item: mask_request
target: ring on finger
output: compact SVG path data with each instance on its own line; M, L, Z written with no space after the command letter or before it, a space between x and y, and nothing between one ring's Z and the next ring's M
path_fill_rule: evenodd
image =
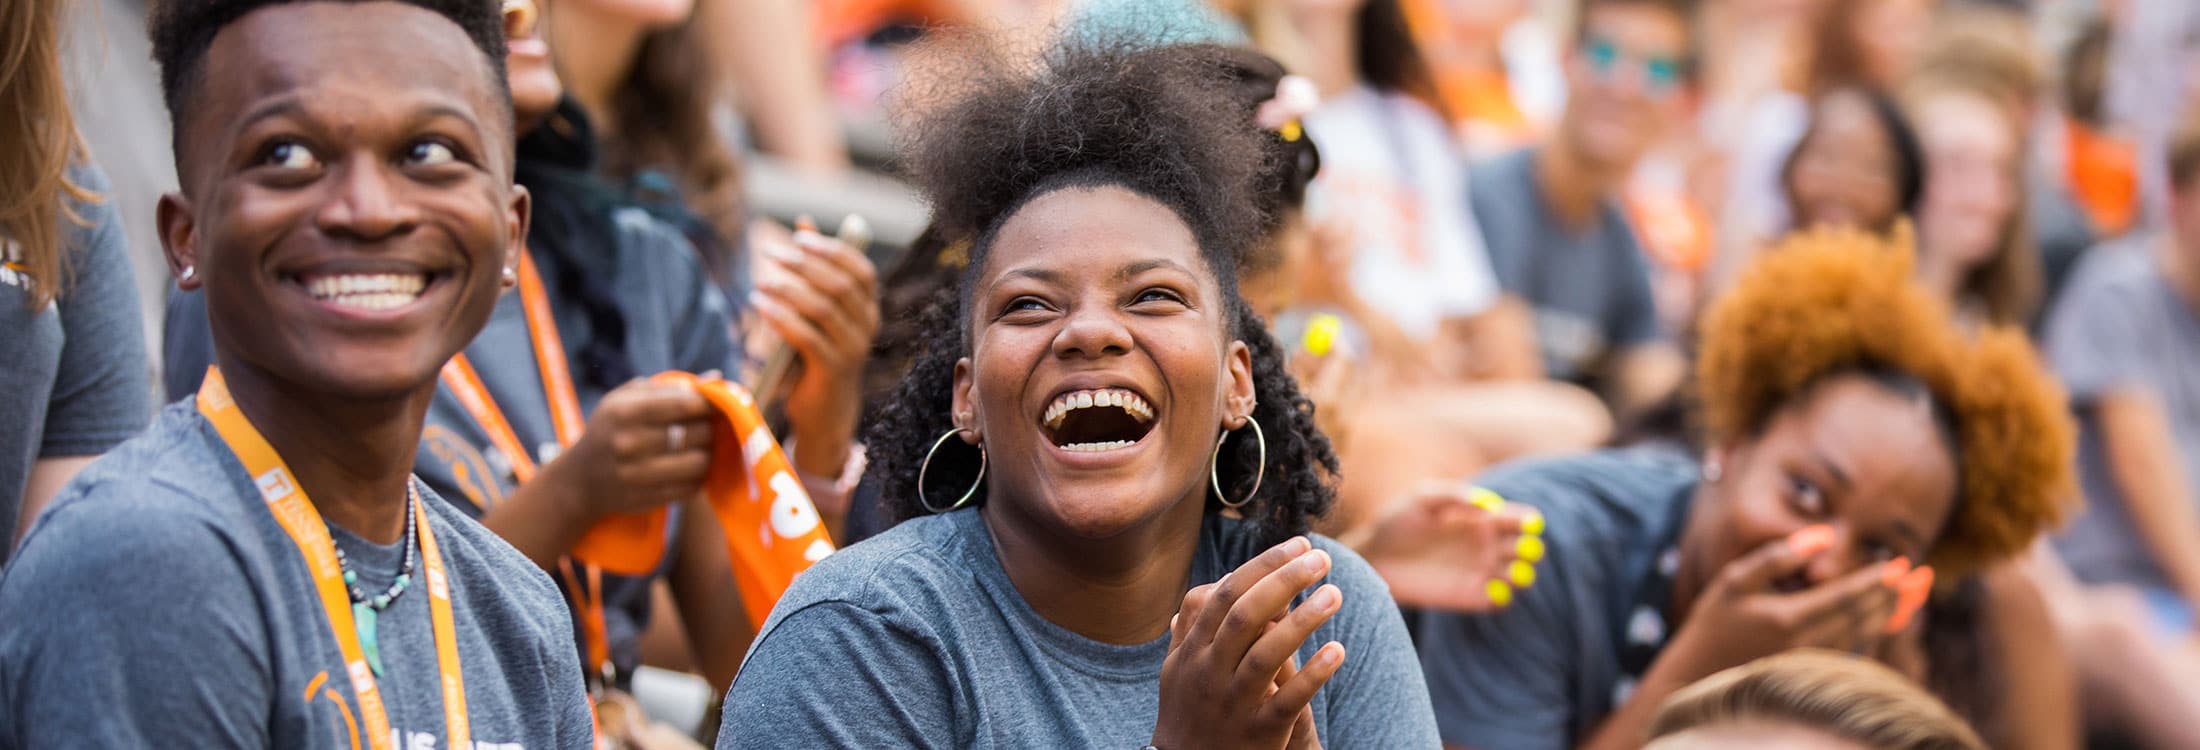
M667 438L668 452L678 452L685 447L686 430L683 424L674 423L667 426Z

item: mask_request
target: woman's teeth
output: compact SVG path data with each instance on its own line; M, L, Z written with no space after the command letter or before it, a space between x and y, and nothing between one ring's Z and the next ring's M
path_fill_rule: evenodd
M1121 409L1139 422L1150 422L1155 416L1150 405L1136 393L1127 390L1110 388L1069 392L1059 397L1045 411L1043 422L1050 429L1059 428L1069 413L1080 409L1098 407L1109 407Z
M313 277L306 279L305 286L310 295L318 300L329 301L341 306L367 310L384 310L399 307L416 299L426 287L428 280L427 274L354 274Z
M1063 450L1075 452L1100 452L1130 447L1135 441L1121 440L1096 443L1078 443L1061 446Z

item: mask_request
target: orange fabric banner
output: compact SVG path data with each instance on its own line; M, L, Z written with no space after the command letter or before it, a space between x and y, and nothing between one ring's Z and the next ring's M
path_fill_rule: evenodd
M836 549L821 518L747 389L731 382L674 371L655 375L654 382L691 385L716 408L712 462L704 489L726 535L729 556L744 605L753 623L760 626L795 576ZM573 549L574 558L626 575L645 575L656 567L666 550L665 510L606 518L590 530Z

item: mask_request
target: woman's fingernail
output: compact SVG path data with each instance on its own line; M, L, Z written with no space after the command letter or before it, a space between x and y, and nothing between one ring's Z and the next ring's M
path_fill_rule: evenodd
M1525 535L1516 541L1515 553L1518 560L1530 563L1540 562L1546 554L1546 547L1544 542L1539 536Z
M1328 556L1325 552L1317 551L1313 553L1301 556L1297 563L1304 572L1319 574L1327 568L1329 563Z
M1494 513L1500 511L1504 503L1504 499L1493 491L1483 487L1476 486L1469 489L1466 498L1471 505Z
M1929 594L1935 578L1935 572L1930 565L1917 567L1909 572L1903 581L1904 593L1909 593L1921 599Z
M1302 536L1295 536L1280 545L1283 550L1292 556L1296 556L1304 553L1310 548L1310 544L1306 538Z
M1911 564L1907 557L1898 557L1882 564L1881 581L1883 585L1891 589L1899 589L1903 579L1911 570Z
M1794 532L1786 540L1792 553L1799 557L1810 557L1829 549L1835 541L1835 533L1829 525L1812 525Z
M1324 586L1316 592L1309 603L1313 606L1317 613L1325 613L1335 609L1340 603L1341 597L1338 590L1333 586Z
M1526 588L1533 585L1536 577L1536 572L1534 566L1528 562L1515 560L1509 567L1508 576L1511 584L1516 588Z
M1907 573L1897 587L1897 603L1885 629L1885 633L1892 634L1900 632L1908 627L1916 614L1928 600L1934 576L1931 566L1920 566Z
M1509 606L1513 598L1513 587L1503 580L1492 579L1486 585L1486 593L1492 604L1496 607L1501 608Z
M1532 513L1524 518L1522 522L1522 534L1532 537L1543 535L1545 528L1545 518L1539 513Z

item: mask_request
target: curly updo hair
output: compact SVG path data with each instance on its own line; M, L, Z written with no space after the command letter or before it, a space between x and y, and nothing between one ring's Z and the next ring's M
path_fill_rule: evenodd
M1760 259L1706 315L1697 367L1705 427L1713 444L1758 435L1776 415L1832 375L1861 374L1931 402L1942 438L1955 457L1959 485L1955 508L1928 561L1952 580L2012 557L2062 518L2078 495L2073 480L2074 431L2060 386L2044 371L2021 329L1994 326L1973 337L1963 333L1943 301L1912 281L1911 237L1905 225L1890 239L1850 229L1796 234Z
M897 390L876 412L867 439L886 510L897 521L928 514L917 493L921 471L934 504L945 505L977 479L978 451L951 439L923 470L928 449L953 427L950 414L954 364L971 350L968 308L973 282L984 269L999 227L1027 203L1056 189L1105 186L1126 189L1170 208L1189 227L1224 298L1228 334L1250 349L1257 398L1253 416L1264 430L1268 446L1264 468L1251 435L1240 432L1227 441L1217 465L1222 488L1234 500L1251 492L1256 473L1263 475L1256 495L1240 511L1265 537L1277 541L1303 531L1333 503L1334 452L1313 421L1313 408L1286 370L1282 351L1238 293L1236 270L1266 219L1255 194L1269 151L1243 104L1220 89L1235 79L1227 48L1205 45L1156 47L1125 39L1077 39L1037 57L1014 57L978 38L964 36L932 49L934 63L952 60L953 70L910 99L932 105L904 119L906 166L932 206L934 228L947 236L973 237L957 294L939 297L922 316L918 335L935 344L920 354ZM1206 510L1219 511L1220 500L1209 495ZM983 504L982 491L969 504Z

